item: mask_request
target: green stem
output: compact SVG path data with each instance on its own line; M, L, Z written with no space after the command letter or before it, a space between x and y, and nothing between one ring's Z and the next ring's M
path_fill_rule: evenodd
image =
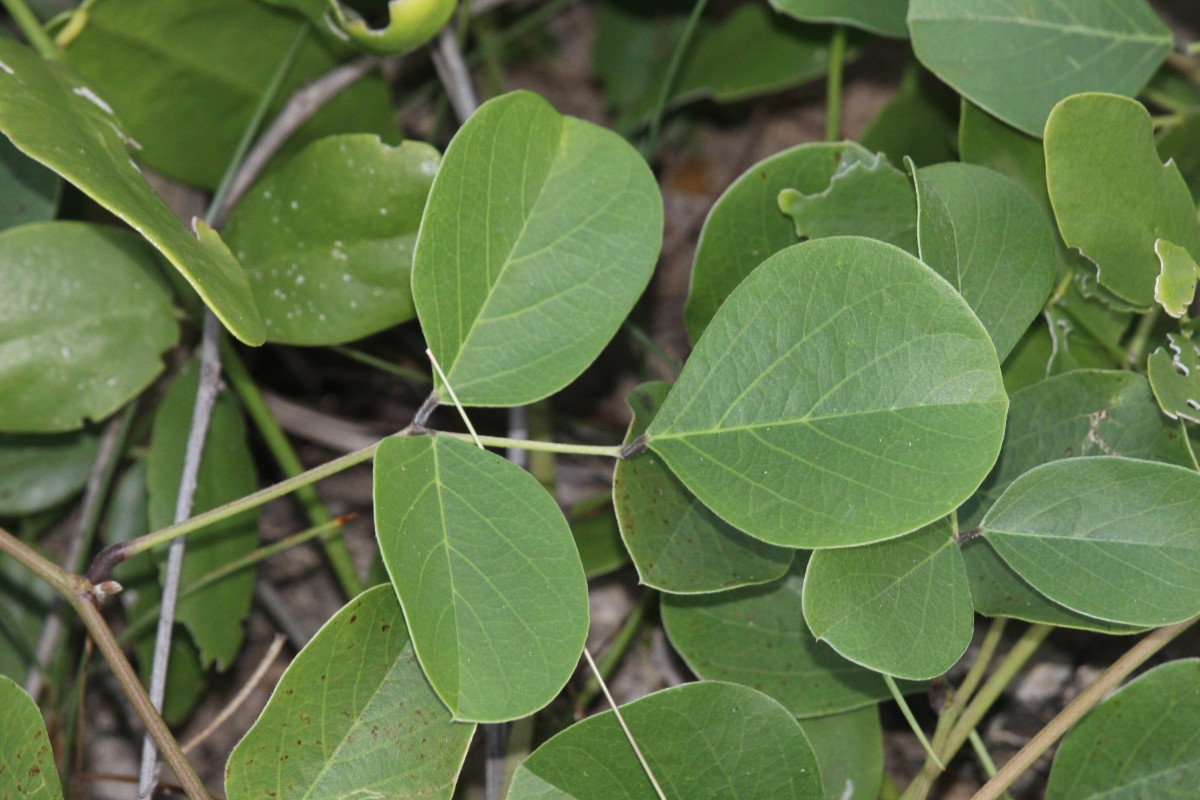
M1003 632L1007 625L1007 617L997 617L992 620L975 660L961 684L953 693L947 705L943 710L936 728L933 743L935 752L941 751L949 734L972 695L983 679L1002 638Z
M694 33L707 4L708 0L697 0L687 20L672 54L650 121L647 145L647 153L652 158L657 151L662 122L680 67Z
M652 589L645 588L638 600L612 639L598 663L598 670L603 680L608 680L626 654L640 627L650 606L658 598L658 592ZM601 691L599 681L595 676L591 676L581 691L576 702L576 708L580 714L585 714Z
M1180 432L1188 452L1193 468L1200 473L1200 464L1197 460L1189 434L1187 424L1185 420L1179 419L1180 428Z
M1102 700L1130 674L1148 659L1197 622L1200 616L1180 623L1156 629L1142 639L1115 662L1040 731L990 780L973 796L972 800L995 800L1026 770L1094 706Z
M826 116L825 139L830 142L838 141L841 137L841 109L843 76L847 36L846 26L836 25L831 36L826 93Z
M985 744L979 735L978 731L973 729L968 737L972 748L985 773L990 778L994 777L997 773L997 769L993 760L987 750Z
M63 52L51 39L45 30L40 21L23 0L0 0L5 8L35 51L44 58L50 60L63 59Z
M1184 53L1190 56L1193 55L1200 54L1200 42L1193 42L1186 45L1184 49Z
M1126 363L1131 366L1136 367L1140 362L1154 327L1160 317L1161 307L1156 306L1141 317L1131 339L1126 357Z
M429 376L417 370L397 365L385 360L356 349L343 346L334 346L329 348L332 351L370 367L407 379L426 386L433 384Z
M286 477L294 478L304 473L304 467L290 441L268 408L262 395L231 342L222 336L222 359L232 384L280 468ZM324 549L342 590L348 599L362 593L364 587L355 567L344 537L340 535L323 540ZM297 491L297 497L311 523L318 526L330 523L332 518L313 486L302 486Z
M884 680L891 693L894 700L900 709L908 724L927 754L928 758L932 759L939 768L944 770L944 766L938 758L910 708L891 675L883 674Z
M0 552L9 556L43 580L68 602L79 616L108 663L114 675L164 757L176 773L187 796L193 800L209 800L209 795L164 722L153 706L140 680L124 656L119 645L93 601L96 587L80 576L70 574L4 530L0 528Z
M503 437L480 435L476 437L469 434L450 432L438 432L437 435L475 443L477 441L484 446L522 449L530 451L620 458L622 446L584 445L507 438Z

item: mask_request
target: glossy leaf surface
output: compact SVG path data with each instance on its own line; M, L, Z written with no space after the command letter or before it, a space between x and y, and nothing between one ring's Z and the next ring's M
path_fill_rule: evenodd
M99 435L95 430L86 429L63 434L22 434L0 435L0 516L20 516L44 510L63 502L81 490L87 481L99 444Z
M411 262L417 231L439 157L432 147L411 141L393 149L369 134L328 137L313 143L282 167L258 182L229 219L225 237L246 268L269 341L303 345L338 344L364 337L415 317L411 291Z
M52 219L57 208L62 185L61 179L54 173L16 149L7 139L0 138L0 229Z
M555 502L529 473L501 457L451 438L423 436L385 439L375 458L376 530L383 559L403 607L414 647L434 689L459 720L494 721L526 716L549 702L566 683L579 659L588 626L587 584L569 529Z
M86 5L81 27L66 39L67 60L113 108L131 136L140 144L139 160L173 178L207 188L216 187L267 85L307 23L295 14L262 3L239 0L97 0ZM342 90L291 135L279 152L284 156L325 135L352 132L376 133L391 141L398 137L391 117L386 84L380 76L369 75ZM353 53L352 49L314 31L307 34L266 118L272 120L295 90L328 72Z
M797 717L820 716L867 706L890 696L882 677L842 658L829 645L816 641L804 623L802 604L802 567L776 583L703 596L664 596L662 600L662 621L672 644L697 677L707 680L726 680L750 686L775 698Z
M825 800L874 800L878 798L883 780L883 735L878 707L871 706L838 714L799 720L800 724L816 755L822 780Z
M561 116L539 96L517 91L485 103L458 132L446 152L426 206L413 263L413 293L423 332L459 400L466 405L522 405L544 397L569 383L601 352L646 286L657 257L662 233L662 205L653 176L637 152L616 134L574 118Z
M19 150L54 170L143 235L178 269L235 337L251 345L262 344L263 331L244 272L215 231L199 220L193 220L194 235L182 226L163 200L150 188L127 152L128 141L107 103L64 63L47 61L17 43L0 38L0 129Z
M1058 603L1087 616L1134 625L1165 625L1200 614L1200 548L1187 521L1200 512L1200 473L1168 464L1111 457L1066 459L1041 466L1015 480L984 517L982 526L989 542L1012 568L1038 591Z
M150 530L158 530L174 522L176 503L196 395L198 371L194 362L173 382L156 413L147 462L148 514ZM190 634L198 647L201 664L225 670L234 662L244 640L243 621L249 613L254 593L254 570L241 570L180 599L175 618ZM197 481L193 515L241 498L258 488L253 456L249 449L245 427L234 398L227 392L218 397L207 434ZM180 585L184 587L215 569L250 553L258 544L258 512L252 509L202 529L189 536Z
M1067 244L1078 249L1098 266L1100 284L1131 304L1145 308L1154 303L1154 288L1161 267L1155 249L1156 240L1165 238L1193 255L1200 256L1200 230L1189 190L1174 164L1162 164L1155 148L1150 114L1139 102L1114 95L1092 93L1073 96L1056 105L1047 122L1045 134L1047 185L1062 236Z
M475 726L455 721L426 681L408 637L399 604L390 585L368 589L332 616L288 666L258 720L233 751L228 762L225 787L230 800L250 800L263 797L303 797L315 800L363 796L450 798Z
M26 692L9 678L0 675L0 708L4 708L5 724L0 730L0 797L27 800L60 800L63 796L47 730L38 707Z
M783 151L756 164L740 176L716 201L704 223L695 255L685 313L685 319L690 339L696 343L720 306L737 285L766 258L796 242L795 224L778 210L778 193L789 188L805 194L817 194L827 188L845 153L856 153L865 159L869 154L855 143L808 143Z
M909 36L905 17L909 0L770 0L772 6L781 12L802 20L814 22L845 24L883 35L902 38Z
M0 431L68 431L82 427L86 420L102 420L141 392L164 369L160 354L176 343L179 333L168 288L160 276L156 253L135 235L115 228L72 222L52 222L21 226L0 233L0 365Z
M1172 45L1172 33L1145 0L1089 0L1085 2L1012 3L1007 0L910 0L908 18L913 48L923 64L962 95L999 118L1033 136L1040 136L1051 108L1064 97L1081 92L1102 91L1129 96L1136 95L1165 58Z
M665 796L677 798L715 797L750 800L767 797L782 800L820 800L822 793L816 758L800 726L780 704L757 691L737 684L698 682L663 690L621 707L622 715ZM512 800L553 799L592 800L640 800L657 796L612 711L580 721L543 744L518 767L508 798Z
M738 287L716 315L647 433L649 445L696 496L725 520L759 539L789 547L825 547L864 544L899 536L945 515L973 492L989 471L999 450L1007 405L994 348L978 320L951 286L916 259L882 242L849 237L815 240L775 254Z
M947 671L964 654L973 634L974 615L965 567L948 521L941 520L907 536L863 547L816 551L810 558L804 584L804 616L813 634L848 659L882 673L917 680L930 679Z
M644 584L666 592L683 594L713 592L745 585L770 582L783 576L792 562L795 552L759 541L728 525L694 497L652 451L617 462L613 480L613 495L622 537ZM625 441L633 441L645 431L670 390L670 384L655 382L641 385L627 397L634 419Z
M385 55L406 53L417 48L431 40L451 18L457 4L456 0L390 0L387 5L388 19L385 25L378 28L370 26L354 11L348 11L344 3L335 1L330 4L333 11L332 16L344 34L348 36L360 47L370 52Z
M1001 361L1008 355L1041 309L1053 287L1056 265L1054 240L1041 209L1022 187L998 172L969 164L949 163L920 169L916 183L919 203L920 258L957 288L989 333ZM943 229L949 231L949 239L930 244L929 239L938 239Z
M1046 792L1046 800L1081 800L1102 797L1106 800L1138 800L1143 797L1182 800L1191 797L1200 783L1200 739L1194 721L1200 717L1200 658L1174 661L1154 668L1127 684L1091 711L1079 724L1067 733L1056 753Z

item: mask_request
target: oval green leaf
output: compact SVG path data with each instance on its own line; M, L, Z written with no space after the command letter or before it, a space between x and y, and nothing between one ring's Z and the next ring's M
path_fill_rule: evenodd
M814 635L848 659L875 671L914 680L931 679L946 672L963 654L970 643L974 626L974 615L965 567L948 520L940 520L910 535L864 547L816 551L809 561L804 586L803 602L805 618Z
M817 642L804 623L802 603L802 564L784 579L770 585L749 587L718 594L691 596L666 595L662 599L662 621L672 644L695 675L706 680L726 680L750 686L778 700L796 717L822 716L871 705L891 695L881 676L844 659L825 643Z
M150 530L158 530L173 523L198 384L198 371L195 360L175 379L156 412L147 461L148 515ZM175 618L189 633L199 649L200 663L206 667L214 663L221 672L233 664L245 638L242 622L249 615L254 593L254 571L247 569L229 575L179 599ZM214 406L200 464L192 514L210 510L254 492L259 486L241 412L231 394L222 392ZM216 569L249 554L258 544L258 512L250 510L213 524L189 536L180 580L182 588Z
M875 705L843 713L799 720L800 724L816 755L823 786L825 800L875 800L880 797L883 779L883 735L879 710Z
M636 151L618 135L586 122L559 114L545 101L530 92L513 92L485 103L454 136L434 181L419 234L413 266L413 295L424 335L463 405L522 405L544 397L565 386L590 364L616 331L647 284L657 257L662 235L662 204L653 175Z
M327 137L308 146L289 162L257 183L230 217L224 236L246 269L269 341L305 345L339 344L364 337L414 318L410 281L412 254L420 219L440 157L432 147L411 141L393 149L371 134Z
M703 681L663 690L621 707L622 716L666 798L728 798L732 800L819 800L823 797L816 758L799 724L780 703L746 686ZM581 721L544 743L517 768L508 798L514 800L643 800L657 796L614 713L609 711Z
M312 800L333 800L350 797L392 797L451 798L475 725L456 722L431 689L422 672L405 628L402 612L390 585L368 589L332 616L288 666L261 715L230 755L225 784L228 800L256 800L263 797L303 797Z
M1053 287L1056 267L1055 242L1042 210L1020 185L998 172L971 164L949 163L921 169L915 174L919 208L918 233L921 259L957 288L989 333L1001 361L1008 355L1042 308ZM949 231L948 246L928 246L939 230Z
M1044 141L1048 190L1065 244L1078 249L1097 266L1099 283L1122 299L1141 308L1155 303L1155 284L1161 268L1154 244L1162 237L1187 251L1193 259L1200 257L1200 229L1190 191L1174 163L1161 163L1154 142L1154 130L1150 115L1139 102L1109 94L1090 93L1069 97L1054 107L1046 124Z
M1135 679L1100 704L1066 735L1056 753L1045 794L1046 800L1137 800L1155 798L1184 800L1194 795L1200 780L1200 740L1195 721L1200 718L1200 659L1183 659L1158 666Z
M12 228L0 234L0 328L0 430L30 432L66 431L80 428L87 419L102 420L141 392L164 369L160 354L176 343L180 332L173 314L170 291L160 275L156 254L136 236L120 229L73 222L48 222Z
M618 461L613 475L613 497L622 537L638 571L642 583L665 592L681 594L712 592L773 581L783 576L794 559L794 552L754 539L725 523L692 495L653 453L644 453L634 458ZM645 431L671 388L666 382L643 383L631 392L627 401L634 417L625 442L631 442Z
M1058 603L1087 616L1132 625L1155 626L1178 622L1200 613L1200 549L1191 524L1200 512L1200 473L1172 465L1116 457L1067 459L1040 466L1014 481L983 518L982 527L989 542L1010 567L1039 592Z
M756 164L740 176L715 202L704 223L697 247L685 311L685 320L691 341L697 341L721 305L738 284L766 258L796 242L795 226L791 220L779 212L777 199L781 191L789 188L805 194L818 194L828 187L845 153L856 153L863 158L870 154L855 143L809 143L783 151Z
M1137 95L1173 47L1172 33L1145 0L1087 0L1083 2L1012 3L1007 0L910 0L908 20L914 51L923 64L967 99L1008 123L1034 136L1041 136L1050 109L1066 96L1087 91L1102 91L1129 96Z
M383 559L402 605L416 652L434 689L459 720L502 721L528 715L546 705L565 685L581 654L589 620L586 581L569 528L553 499L529 473L499 456L461 441L442 436L388 438L376 452L374 486L377 535Z
M53 218L57 209L62 186L62 182L58 175L17 150L8 139L0 138L0 229L36 222L47 221Z
M195 235L187 231L159 195L150 188L127 152L128 141L108 104L63 62L44 60L26 48L6 39L0 39L0 129L20 151L54 170L129 225L156 247L182 274L234 336L253 346L264 341L263 325L257 313L246 276L217 233L198 218L191 222Z
M27 800L60 800L63 796L47 730L40 711L31 697L11 679L0 675L0 708L4 709L5 723L0 732L0 797Z
M875 240L848 238L821 239L791 247L771 257L737 288L714 318L647 433L649 445L696 496L731 525L767 542L794 547L835 547L865 544L899 536L945 516L974 491L995 461L1002 440L1007 405L995 352L986 332L959 294L932 270L899 249Z
M402 54L415 49L433 39L453 15L457 0L388 0L388 22L381 28L372 27L356 12L335 0L327 5L333 10L332 18L343 33L366 51L382 55Z
M780 12L804 21L850 25L871 32L904 39L909 35L906 20L908 0L770 0L771 5Z
M0 516L23 516L50 508L70 498L82 489L88 479L99 444L99 435L96 430L84 429L76 432L44 435L32 434L0 435Z

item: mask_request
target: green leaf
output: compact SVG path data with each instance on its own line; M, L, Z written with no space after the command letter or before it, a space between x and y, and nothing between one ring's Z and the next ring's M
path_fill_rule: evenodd
M956 159L956 149L958 97L942 84L932 80L923 80L920 75L913 74L911 81L907 76L899 91L876 115L858 138L859 143L868 150L882 154L895 164L900 164L905 157L909 157L919 166L926 166Z
M102 420L141 392L164 368L159 355L176 343L179 333L168 288L161 278L155 252L133 234L118 229L74 222L47 222L11 228L0 235L0 365L0 430L30 432L66 431L81 428L87 419ZM0 72L0 93L4 84Z
M64 434L0 434L0 516L21 516L38 512L58 505L81 491L88 479L99 444L98 431L86 429Z
M591 363L611 338L647 284L657 258L662 232L662 207L654 177L636 151L618 135L581 120L560 115L546 102L530 92L515 92L486 102L454 136L433 185L419 234L413 266L413 295L424 334L460 401L466 405L522 405L560 390Z
M555 502L528 472L497 455L445 436L387 438L377 450L375 461L376 528L381 552L404 611L416 652L434 689L459 720L498 721L526 716L547 704L564 686L579 659L588 627L587 586L570 531Z
M718 309L735 287L766 258L796 242L795 228L790 219L779 212L777 199L781 191L790 188L804 194L818 194L829 186L841 160L851 152L868 159L869 152L852 142L838 143L808 143L783 151L756 164L740 176L715 202L703 226L697 247L685 311L685 319L690 339L697 342Z
M663 690L621 707L623 717L665 796L673 798L717 797L735 799L819 800L823 794L815 756L799 724L779 703L752 689L734 684L701 681ZM516 769L508 800L640 800L657 796L612 710L581 721L544 743Z
M148 520L152 531L174 523L174 514L197 389L198 372L194 361L172 383L156 413L147 460ZM241 570L179 600L175 619L186 628L198 647L202 666L216 665L221 672L232 665L244 641L242 622L249 613L253 598L254 577L253 570ZM218 397L207 434L197 481L193 515L241 498L259 488L242 416L232 396L226 393ZM258 541L258 514L253 509L214 524L189 536L180 584L184 587L215 569L254 551Z
M29 49L0 38L0 129L19 150L55 171L128 224L155 246L182 274L234 336L251 346L263 343L263 330L244 272L215 231L198 218L192 221L195 236L184 228L162 199L152 191L126 151L127 140L107 104L64 63L43 60ZM213 116L213 106L206 106L198 118Z
M622 537L644 584L669 593L686 594L710 592L773 581L783 576L792 562L795 552L759 541L726 524L697 500L653 453L644 453L634 458L619 460L614 471L613 496ZM662 381L640 385L630 393L627 401L634 417L625 442L631 442L644 433L671 387Z
M579 553L587 580L613 572L628 563L630 558L621 539L619 527L611 501L611 493L606 492L576 504L569 509L567 516L575 544Z
M47 584L13 559L6 557L0 560L0 614L0 675L8 675L23 682L36 661L36 647L56 596Z
M1176 165L1188 186L1194 200L1200 200L1200 113L1186 113L1181 122L1168 130L1156 143L1160 157L1164 162L1171 161ZM1189 109L1195 103L1200 103L1200 98L1194 98L1195 87L1185 79L1184 83L1189 91L1188 104L1183 107Z
M987 330L1001 360L1006 357L1041 310L1053 287L1056 267L1054 239L1039 206L1020 185L996 171L968 164L950 163L920 169L916 182L919 207L919 233L922 260L957 288ZM925 247L932 226L942 229L932 238L941 239L935 247Z
M0 138L0 229L36 222L47 221L53 218L57 209L62 185L62 181L58 176L18 150L6 139Z
M917 251L917 208L912 186L904 173L897 169L881 154L864 154L849 149L842 153L842 159L828 186L818 193L808 194L789 188L779 193L778 201L780 210L794 221L797 237L811 239L844 235L864 236L893 244L914 255Z
M1007 404L995 351L984 329L957 292L925 265L896 248L877 241L850 237L818 240L788 248L764 262L726 301L706 331L648 432L648 444L698 498L729 523L764 541L795 547L835 547L869 543L902 535L946 515L974 491L995 461L1002 437Z
M388 11L388 23L382 28L373 28L356 12L337 0L328 3L333 12L332 18L344 34L348 36L364 50L381 55L402 54L415 49L433 39L452 17L456 6L456 0L390 0L387 5Z
M897 539L864 547L816 551L810 559L804 585L804 616L813 634L846 658L878 672L915 680L929 679L945 673L961 657L972 639L974 617L966 571L948 520L940 520L914 533Z
M778 700L797 718L826 715L871 705L891 695L881 676L844 659L826 644L817 641L805 625L802 612L803 566L801 562L784 579L773 584L743 588L718 594L690 596L663 595L661 615L669 640L694 674L705 680L727 680L751 686Z
M27 800L59 800L63 796L48 734L39 709L31 697L13 681L0 675L0 708L5 709L5 723L0 734L0 797Z
M878 707L871 706L838 714L799 720L800 724L816 755L823 786L825 800L874 800L879 797L883 779L883 736Z
M989 542L1014 571L1049 599L1085 615L1131 625L1155 626L1178 622L1200 613L1200 548L1188 523L1200 512L1200 473L1172 465L1112 457L1067 459L1040 466L1016 479L986 514L981 524Z
M1087 2L1013 3L1003 0L910 0L908 20L914 51L924 65L970 101L1030 135L1040 136L1051 108L1064 97L1081 92L1101 91L1130 96L1136 95L1163 61L1174 43L1171 32L1145 0L1091 0Z
M805 21L851 25L871 32L893 37L908 38L906 19L908 0L770 0L771 6L780 12Z
M1093 709L1063 740L1056 753L1046 791L1046 800L1081 800L1102 797L1106 800L1136 800L1150 798L1187 800L1200 784L1200 738L1194 721L1200 717L1200 659L1182 659L1158 666L1135 679Z
M453 721L422 673L392 587L382 584L359 595L328 620L286 669L258 720L233 750L226 769L226 790L229 800L256 800L263 797L302 797L318 800L353 797L421 797L450 799L476 725Z
M1200 266L1187 250L1164 239L1160 239L1155 242L1154 249L1160 263L1160 271L1154 287L1154 299L1172 318L1181 318L1195 298L1197 280L1200 276Z
M1153 245L1162 237L1187 250L1195 259L1200 253L1200 229L1191 195L1176 166L1160 162L1154 143L1151 116L1140 103L1119 96L1093 93L1069 97L1054 108L1046 124L1045 145L1048 190L1063 238L1098 266L1100 284L1134 306L1149 307L1154 301L1155 281L1161 267Z
M432 147L412 141L393 149L371 135L347 135L320 139L255 185L230 216L225 236L246 269L270 341L303 345L338 344L364 337L414 318L410 272L417 229L440 157Z
M1157 348L1148 359L1147 365L1149 381L1156 399L1164 414L1173 419L1182 419L1200 424L1200 349L1193 340L1178 334L1167 334L1168 346Z
M93 0L78 13L84 24L66 43L67 60L112 107L130 135L140 143L139 160L175 179L211 189L219 182L271 78L307 22L287 10L244 0ZM326 135L354 132L377 133L390 142L398 139L384 79L373 74L344 89L291 136L279 153L285 156ZM268 113L269 120L280 111L294 91L332 70L353 51L334 39L309 32ZM323 19L316 29L326 30Z

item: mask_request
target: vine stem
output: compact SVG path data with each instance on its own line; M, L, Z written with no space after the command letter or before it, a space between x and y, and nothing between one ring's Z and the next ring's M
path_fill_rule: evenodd
M612 710L646 775L653 787L659 800L668 800L650 767L625 720L621 711L610 692L608 687L589 651L584 647L583 654Z
M847 33L845 25L836 25L831 36L827 78L826 101L826 116L825 139L830 142L838 141L841 137L841 110L843 75L847 40Z
M536 452L546 452L570 455L598 456L614 458L621 458L622 446L594 445L584 445L481 435L474 437L470 434L451 432L439 432L435 435L473 442L477 441L484 447L511 448Z
M83 578L69 573L0 527L0 552L12 558L50 585L77 613L145 726L148 735L152 737L175 772L186 795L192 800L210 800L210 796L148 696L139 678L129 663L95 603L97 596L115 591L116 587L97 586Z
M647 153L652 157L657 149L661 130L662 120L682 62L695 31L709 0L697 0L686 22L673 52L657 98L654 110L650 120L647 148Z
M35 51L45 59L56 60L63 58L63 52L51 39L36 16L23 0L0 0L3 5Z
M1141 359L1154 327L1160 317L1161 307L1156 305L1148 312L1141 317L1130 341L1129 348L1126 356L1128 365L1135 368Z
M1126 652L1083 691L1040 731L973 796L971 800L997 800L1007 788L1077 722L1081 717L1119 685L1124 679L1148 659L1197 622L1200 616L1186 621L1154 630Z

